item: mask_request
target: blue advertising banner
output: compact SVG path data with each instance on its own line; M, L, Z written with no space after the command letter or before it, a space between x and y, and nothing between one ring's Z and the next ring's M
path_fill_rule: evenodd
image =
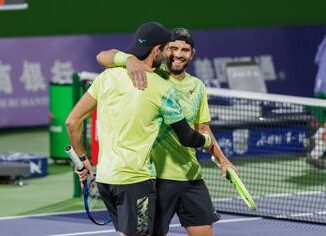
M78 36L15 38L0 39L0 127L13 127L43 125L49 124L48 111L48 90L50 81L61 83L70 82L73 71L83 71L100 72L103 68L97 65L95 58L98 51L114 48L122 50L128 46L133 34L121 34L120 35ZM253 61L259 66L265 82L267 92L300 96L312 96L317 69L314 60L317 49L326 32L326 26L318 26L310 27L293 27L271 28L241 29L198 31L193 32L195 40L196 55L189 67L188 71L203 80L208 86L228 88L229 86L226 70L229 63Z
M308 137L308 131L307 127L292 127L275 128L253 128L245 129L223 130L216 131L215 134L218 139L219 144L225 154L229 157L264 156L266 156L289 153L303 153L305 150L305 141Z

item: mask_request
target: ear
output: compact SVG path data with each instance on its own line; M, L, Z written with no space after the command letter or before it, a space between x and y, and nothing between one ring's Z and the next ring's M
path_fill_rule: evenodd
M193 47L191 56L190 60L192 60L195 55L195 49Z
M153 47L152 51L156 54L155 55L160 52L162 51L160 49L161 45L155 45L157 46Z

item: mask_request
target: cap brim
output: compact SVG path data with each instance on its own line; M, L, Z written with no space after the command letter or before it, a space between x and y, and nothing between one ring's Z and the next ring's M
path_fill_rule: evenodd
M138 44L133 44L125 51L128 53L133 55L137 57L143 57L150 52L153 47L140 45Z

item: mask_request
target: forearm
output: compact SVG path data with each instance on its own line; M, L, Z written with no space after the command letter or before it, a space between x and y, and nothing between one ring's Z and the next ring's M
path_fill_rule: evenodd
M210 128L209 123L203 123L201 124L197 124L195 125L195 129L199 131L201 133L205 133L209 134L212 140L213 146L212 150L211 151L214 156L218 158L220 163L230 163L230 162L226 156L225 156L218 143L211 129Z
M119 51L115 49L110 49L112 50L101 51L96 57L97 62L101 65L107 67L116 67L114 60L114 57Z
M184 119L171 125L171 126L178 138L180 143L185 146L195 148L209 146L211 143L211 139L208 137L198 132L191 128L186 120L187 119Z
M66 127L70 143L73 147L75 151L78 155L82 155L85 154L85 149L83 143L83 121L89 116L96 106L96 100L93 98L91 96L87 91L78 102L69 115L66 121Z
M73 147L77 155L80 156L84 155L86 153L83 142L83 124L82 120L73 120L68 118L66 122L66 127L70 143Z

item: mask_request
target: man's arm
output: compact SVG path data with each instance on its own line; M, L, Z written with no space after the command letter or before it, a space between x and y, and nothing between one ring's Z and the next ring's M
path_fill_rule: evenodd
M111 68L113 67L122 66L126 66L128 73L132 80L134 87L141 89L145 89L147 87L147 83L146 72L153 72L154 70L155 69L151 68L146 64L145 63L134 56L129 54L126 54L115 49L110 49L112 50L102 51L98 54L96 58L98 63L103 66Z
M98 54L97 53L96 59L99 64L106 67L113 68L111 67L116 67L114 60L114 57L118 51L119 50L113 49L110 50L102 51Z
M212 144L216 147L212 150L210 150L214 156L218 157L222 171L222 173L225 178L226 174L226 168L229 167L233 168L236 172L238 172L237 171L236 167L232 164L224 154L218 144L211 130L208 122L205 123L195 124L195 129L202 133L206 133L209 134L212 140Z
M175 123L171 124L170 125L176 134L178 138L180 143L184 146L191 147L195 148L202 147L209 149L210 148L212 144L212 140L210 135L203 132L201 133L191 128L186 119L185 118Z
M83 129L83 122L86 117L93 111L96 106L97 102L87 91L79 101L73 109L69 115L66 121L66 126L68 135L70 142L78 156L82 156L86 153L83 142L83 137L82 133ZM78 173L80 177L81 183L86 177L87 171L93 178L93 171L90 163L87 157L83 162L85 168L84 172Z

